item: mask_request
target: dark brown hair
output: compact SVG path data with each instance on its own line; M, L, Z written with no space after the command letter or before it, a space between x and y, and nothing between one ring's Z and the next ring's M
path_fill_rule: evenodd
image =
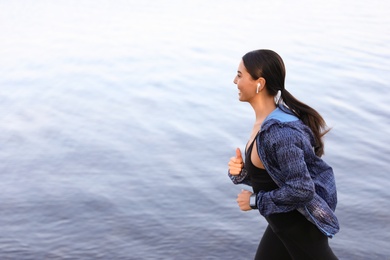
M324 144L322 138L329 130L327 127L325 122L321 115L314 109L298 100L285 89L285 78L286 72L284 63L281 57L275 52L271 50L263 49L252 51L244 55L242 59L245 66L248 72L255 81L262 76L266 82L265 86L269 94L275 97L280 90L281 95L278 101L278 104L286 107L308 126L311 130L313 132L316 144L314 148L317 156L322 156L324 153Z

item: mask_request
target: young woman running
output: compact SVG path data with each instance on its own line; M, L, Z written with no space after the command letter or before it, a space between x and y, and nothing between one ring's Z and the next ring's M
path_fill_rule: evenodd
M246 211L256 209L264 216L268 224L256 252L255 259L300 259L337 259L328 243L328 238L332 238L339 230L338 221L334 213L337 201L337 196L334 175L331 167L320 158L324 152L324 144L322 138L327 131L325 121L317 111L293 97L285 88L285 68L282 58L272 50L256 50L243 55L234 82L238 88L240 101L247 102L253 107L256 118L245 152L244 160L239 148L236 149L236 155L229 160L229 176L234 184L246 184L252 186L253 191L244 190L237 196L237 202L241 210Z

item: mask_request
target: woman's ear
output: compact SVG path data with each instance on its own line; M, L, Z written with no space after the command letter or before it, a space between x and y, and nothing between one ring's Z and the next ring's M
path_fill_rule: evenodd
M265 88L266 80L262 77L260 77L257 81L257 85L260 84L259 91L260 92Z

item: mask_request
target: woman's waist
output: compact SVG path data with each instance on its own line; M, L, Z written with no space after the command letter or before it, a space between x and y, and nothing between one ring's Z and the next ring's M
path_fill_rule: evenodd
M269 215L266 219L269 224L274 231L275 232L280 232L290 227L296 223L301 221L305 221L306 222L307 220L303 215L296 210L291 211L283 213L277 213Z

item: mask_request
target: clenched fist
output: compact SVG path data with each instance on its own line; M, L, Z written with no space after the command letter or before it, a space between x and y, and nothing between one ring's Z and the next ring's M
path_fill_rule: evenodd
M250 206L250 197L252 194L253 193L247 190L241 190L241 193L237 195L237 200L236 200L239 207L242 211L248 211L252 209Z
M228 164L229 168L229 171L231 175L236 175L240 174L241 171L244 165L240 149L238 147L236 150L236 156L231 158Z

